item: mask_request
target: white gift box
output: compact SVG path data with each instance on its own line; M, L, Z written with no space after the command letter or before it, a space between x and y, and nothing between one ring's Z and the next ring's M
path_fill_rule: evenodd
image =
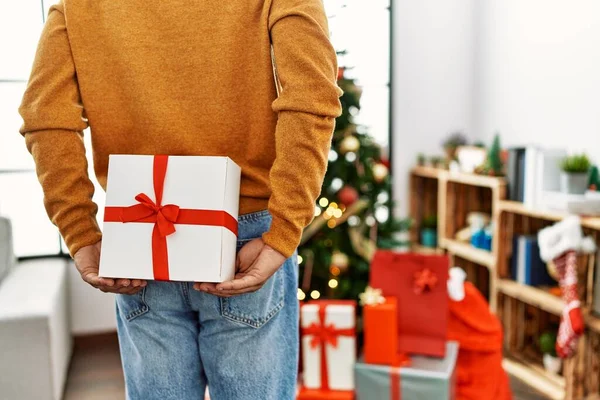
M109 162L105 213L99 275L105 277L170 280L175 281L220 282L233 279L235 271L238 208L241 168L227 157L111 155ZM162 189L162 197L159 206L155 205ZM145 201L139 194L146 194Z
M354 374L353 370L356 360L355 311L356 303L352 301L324 301L307 302L301 306L302 347L303 366L303 383L305 389L325 389L323 383L327 384L329 390L354 390ZM325 383L321 365L324 345L326 376Z

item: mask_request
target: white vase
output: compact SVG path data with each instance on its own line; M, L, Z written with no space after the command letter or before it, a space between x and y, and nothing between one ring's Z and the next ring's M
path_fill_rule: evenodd
M557 374L560 372L562 365L562 360L547 353L543 355L543 364L546 370L555 374Z

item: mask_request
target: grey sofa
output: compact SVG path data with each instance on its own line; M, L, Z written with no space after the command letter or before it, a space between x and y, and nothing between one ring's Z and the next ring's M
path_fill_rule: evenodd
M72 340L69 321L67 275L68 259L41 259L16 263L13 256L10 223L7 219L0 217L0 400L58 400L62 398L69 363L72 351Z

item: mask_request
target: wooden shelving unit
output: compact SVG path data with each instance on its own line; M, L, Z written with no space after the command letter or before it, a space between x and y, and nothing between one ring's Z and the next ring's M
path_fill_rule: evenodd
M506 357L503 361L503 366L506 371L513 376L517 376L526 383L552 400L563 400L565 397L565 391L566 383L563 377L547 372L542 367L524 360L517 360Z
M443 238L440 243L442 248L446 250L451 254L455 255L472 262L486 267L492 271L495 267L495 260L492 252L473 247L471 244L458 241L458 240Z
M543 368L536 340L540 333L559 322L565 304L561 298L544 289L518 283L510 279L510 262L513 236L521 234L535 234L541 229L563 219L568 214L555 211L528 207L521 203L506 200L506 180L499 178L458 173L426 167L417 167L410 172L411 190L410 196L411 214L417 222L414 227L413 242L418 242L419 222L425 213L438 212L438 246L452 256L454 263L466 269L468 275L479 275L470 279L484 294L488 294L491 309L498 314L505 328L505 341L506 357L503 362L504 368L550 398L559 400L600 399L600 319L589 311L591 304L595 258L590 261L577 260L581 268L579 280L583 290L580 294L584 308L586 331L579 342L576 355L563 363L563 369L560 375L549 373ZM465 226L467 213L475 211L490 214L494 225L492 252L478 249L455 238L456 233ZM600 218L582 217L582 227L600 243Z

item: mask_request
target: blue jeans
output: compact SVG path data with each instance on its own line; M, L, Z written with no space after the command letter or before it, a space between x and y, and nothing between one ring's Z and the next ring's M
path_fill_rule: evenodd
M295 398L298 360L298 343L297 256L293 255L258 291L229 298L221 298L192 289L192 283L149 281L147 286L136 295L117 295L118 333L128 400L202 400L208 384L211 400L291 400ZM244 215L239 218L238 250L247 242L262 235L270 226L271 218L267 211Z

